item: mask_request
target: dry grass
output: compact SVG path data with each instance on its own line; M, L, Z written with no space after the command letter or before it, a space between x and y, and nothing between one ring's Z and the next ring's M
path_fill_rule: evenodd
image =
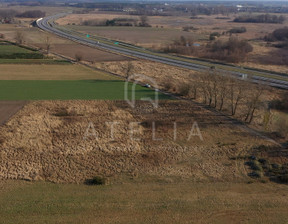
M130 108L125 101L44 101L29 104L0 129L1 137L4 141L0 147L2 160L0 164L1 170L0 175L2 179L12 179L45 180L55 182L70 182L83 183L85 179L99 175L107 177L116 177L124 173L132 176L136 174L163 176L175 176L183 178L188 178L195 181L203 180L247 180L246 173L243 161L234 161L229 158L250 154L249 150L260 145L269 145L273 144L255 136L245 129L236 127L224 118L193 103L183 101L161 101L158 109L153 109L150 103L138 102L135 109ZM204 142L197 135L188 140L192 126L196 120L202 133ZM86 135L89 122L93 123L98 137ZM130 122L138 122L142 124L136 129L133 140L130 134ZM115 126L114 141L111 137L110 127L104 122L114 122L119 122ZM173 122L177 122L177 136L174 140ZM156 122L157 131L153 141L153 121ZM90 126L88 134L94 133ZM60 116L59 111L67 111Z
M183 82L191 78L195 72L192 71L171 66L160 63L147 61L143 60L139 61L139 60L135 61L137 60L129 62L133 65L133 74L141 74L153 78L157 83L159 88L163 86L164 90L166 84L169 79L170 84L175 86L176 83ZM105 71L107 71L118 74L125 77L128 63L126 60L122 62L111 62L95 63L95 67ZM147 82L149 80L142 80L143 82Z
M98 186L94 187L82 185L66 184L59 185L48 183L31 183L20 181L2 181L0 185L0 222L7 223L122 223L223 223L253 223L258 224L267 223L285 223L287 219L288 194L287 187L275 184L216 182L197 183L170 177L165 178L147 177L142 177L132 181L126 181L108 186Z

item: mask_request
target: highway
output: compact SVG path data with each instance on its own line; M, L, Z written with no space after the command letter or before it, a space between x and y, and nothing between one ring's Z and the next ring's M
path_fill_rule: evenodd
M103 38L96 40L97 39L88 38L84 36L79 33L70 31L69 30L61 29L55 25L54 21L58 19L67 15L67 12L58 14L39 19L35 22L39 28L45 31L50 32L59 36L73 41L81 44L111 52L138 58L166 64L192 70L199 71L210 69L211 65L209 66L193 62L188 59L183 60L183 58L166 54L152 52L132 45L116 44L107 39ZM237 68L237 72L234 67L227 65L221 65L221 68L218 68L215 64L217 71L230 74L239 78L245 79L246 76L250 78L247 80L252 80L252 82L265 84L270 86L284 89L288 89L288 76L272 73L255 71L251 69Z

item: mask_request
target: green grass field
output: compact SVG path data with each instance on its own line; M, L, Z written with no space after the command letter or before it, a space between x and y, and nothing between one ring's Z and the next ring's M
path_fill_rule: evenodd
M10 45L6 44L8 45L0 45L0 54L6 54L21 53L29 53L33 52L29 50L15 45Z
M1 80L0 83L0 100L67 100L86 99L84 100L93 99L118 100L124 99L124 82L117 80L71 80L67 81L57 80ZM144 87L137 85L136 87L135 98L140 99L144 97L154 97L154 91ZM168 99L169 97L163 94L159 94L159 99Z
M0 64L50 64L48 65L53 64L54 66L54 64L58 65L56 64L66 65L71 64L71 62L64 60L45 59L0 59Z

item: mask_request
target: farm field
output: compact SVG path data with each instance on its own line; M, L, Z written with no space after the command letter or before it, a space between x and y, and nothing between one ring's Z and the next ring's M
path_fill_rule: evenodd
M63 100L98 99L117 100L124 99L124 82L119 80L74 80L72 81L50 80L2 80L0 82L0 100ZM135 90L135 94L136 99L151 97L153 98L154 94L154 91L144 87L138 85ZM164 95L160 94L160 99L169 99ZM130 89L132 85L131 83Z
M225 19L219 19L220 15L207 16L203 15L191 20L189 15L177 16L152 16L148 17L148 22L152 27L122 27L84 26L80 26L81 22L88 20L101 20L117 18L128 18L139 19L139 17L127 15L111 13L101 13L87 14L82 15L76 14L72 14L58 20L59 25L85 33L101 36L112 39L126 42L140 46L159 50L176 40L179 40L181 36L203 46L209 43L209 34L216 32L222 34L236 27L245 27L247 32L232 35L239 38L248 40L254 49L244 61L237 63L238 65L263 69L284 73L288 73L288 67L285 62L287 55L285 50L269 46L262 39L267 35L277 29L282 28L288 25L287 19L283 24L268 24L246 23L236 23L232 22L236 15L231 15ZM230 34L225 34L217 39L225 41L229 39ZM188 32L182 30L185 25L194 29ZM194 56L197 57L197 50ZM74 23L76 25L70 25Z
M0 64L0 80L88 80L120 80L117 77L101 71L93 70L84 66L80 65L72 64L66 64L60 65L54 64L50 65L42 64Z
M115 219L120 223L191 223L191 221L201 223L285 223L287 218L288 194L287 186L269 181L265 176L259 179L253 179L246 175L251 171L245 164L245 158L254 153L253 149L263 145L274 147L274 144L232 124L224 118L187 101L161 101L157 109L151 108L151 104L146 102L138 102L135 109L130 108L124 101L82 101L39 101L29 103L0 129L1 166L0 177L19 180L4 180L0 182L0 221L15 223L52 222L65 223L115 223ZM82 184L88 179L96 175L107 177L106 185L95 186ZM195 136L188 142L187 137L194 121L198 122L204 141ZM130 139L128 126L129 122L139 122L140 127L134 139ZM89 122L94 124L98 137L92 136L84 138ZM110 131L105 122L117 121L114 132L114 139L111 139ZM152 121L156 121L157 129L156 138L164 140L152 140ZM274 154L271 162L285 162L278 154ZM177 122L177 140L173 139L173 122ZM268 158L263 151L260 158ZM231 158L236 156L236 160Z
M19 47L15 45L2 45L0 41L0 52L1 56L3 54L7 55L5 54L21 53L30 53L33 52L29 50L24 48Z
M135 223L228 223L253 223L258 224L267 223L285 223L287 219L287 198L288 190L282 186L257 183L249 184L245 183L213 182L196 183L182 180L172 183L165 183L165 179L151 177L152 181L147 178L142 181L127 181L110 186L92 186L69 184L57 184L41 182L33 183L21 181L3 181L0 186L0 222L7 223L112 223Z
M204 54L207 49L223 48L227 54L229 48L224 43L231 37L247 40L253 47L253 52L247 53L241 62L233 63L234 67L227 67L227 71L242 67L260 68L288 74L287 48L281 49L265 42L263 37L274 30L288 25L288 19L282 24L232 23L242 10L259 10L278 10L276 3L245 3L240 7L227 2L167 2L152 3L140 2L80 2L37 1L0 3L0 10L14 9L21 13L30 10L46 11L46 16L66 11L68 15L57 20L56 27L76 30L93 39L93 35L112 39L111 46L116 41L122 41L158 52L170 52L170 56L176 54L185 54L201 64L205 58L208 62L207 70L198 71L112 53L76 43L31 26L35 18L13 17L12 24L1 24L7 22L0 13L0 217L0 223L52 223L62 223L189 224L288 224L288 116L287 91L253 82L249 77L238 80L219 68L224 65ZM124 17L120 27L116 20L106 22L109 26L83 26L85 20L110 20ZM23 46L1 44L2 40L15 42L18 30L23 36ZM227 32L231 29L245 27L247 32L234 34ZM238 48L246 48L245 44L232 42ZM210 40L210 35L218 31L220 35ZM173 51L173 46L182 47L183 51ZM156 91L159 95L159 101L154 101ZM128 20L133 26L123 26ZM130 82L126 91L126 79ZM135 90L135 101L131 99ZM127 92L130 102L125 99ZM141 20L147 19L149 25ZM288 80L288 76L279 79Z
M113 100L120 99L124 99L124 81L119 77L100 71L91 69L81 65L69 64L71 65L39 65L31 64L27 65L19 64L0 64L0 100L53 100L60 99L64 100L75 99L109 99ZM154 91L138 85L136 87L136 99L147 97L154 93ZM165 99L170 98L160 94L160 99Z
M96 35L117 40L119 40L133 44L145 47L160 47L170 43L180 38L180 36L184 36L187 38L195 40L202 39L207 39L204 35L193 33L195 32L185 32L177 29L169 28L165 28L145 27L147 28L139 27L112 27L78 26L74 26L70 25L65 27L79 31L84 33L88 33L92 35Z

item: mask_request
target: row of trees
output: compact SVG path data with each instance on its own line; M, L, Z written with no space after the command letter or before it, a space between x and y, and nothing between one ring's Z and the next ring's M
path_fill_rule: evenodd
M188 97L190 97L195 100L201 101L209 106L214 108L220 111L224 111L233 116L237 114L247 123L251 123L255 115L256 110L261 106L261 97L264 91L264 86L260 84L257 85L250 82L237 79L229 74L221 74L213 70L209 70L209 71L191 75L191 79L187 82L179 84L177 90L178 94ZM173 86L166 84L169 89ZM237 111L241 108L240 112Z
M38 18L45 17L46 13L42 11L38 10L32 10L26 11L22 13L17 12L19 11L13 10L0 10L0 22L7 23L12 23L15 17L24 18Z
M288 27L283 27L285 28L280 28L275 30L270 34L265 37L265 40L268 41L288 41Z
M243 15L239 16L234 19L234 22L247 23L277 23L281 24L285 21L285 17L282 15L279 16L275 15L265 14L261 14L263 15Z
M227 73L219 73L214 68L206 71L193 74L191 74L191 78L187 81L176 84L169 79L164 82L164 88L168 91L175 91L181 95L201 102L222 112L225 112L233 116L236 115L248 123L252 122L257 110L262 106L261 98L265 90L265 86L260 84L254 84L248 80L241 80ZM133 74L135 69L130 60L122 69L123 74L127 80Z
M41 18L46 16L46 13L40 10L28 10L30 11L26 11L22 13L17 14L16 17L23 18Z
M87 20L83 21L81 25L90 26L137 26L146 27L150 27L149 23L148 22L148 17L144 15L143 15L139 17L139 20L131 18L116 18L109 20ZM140 19L140 23L139 21Z

